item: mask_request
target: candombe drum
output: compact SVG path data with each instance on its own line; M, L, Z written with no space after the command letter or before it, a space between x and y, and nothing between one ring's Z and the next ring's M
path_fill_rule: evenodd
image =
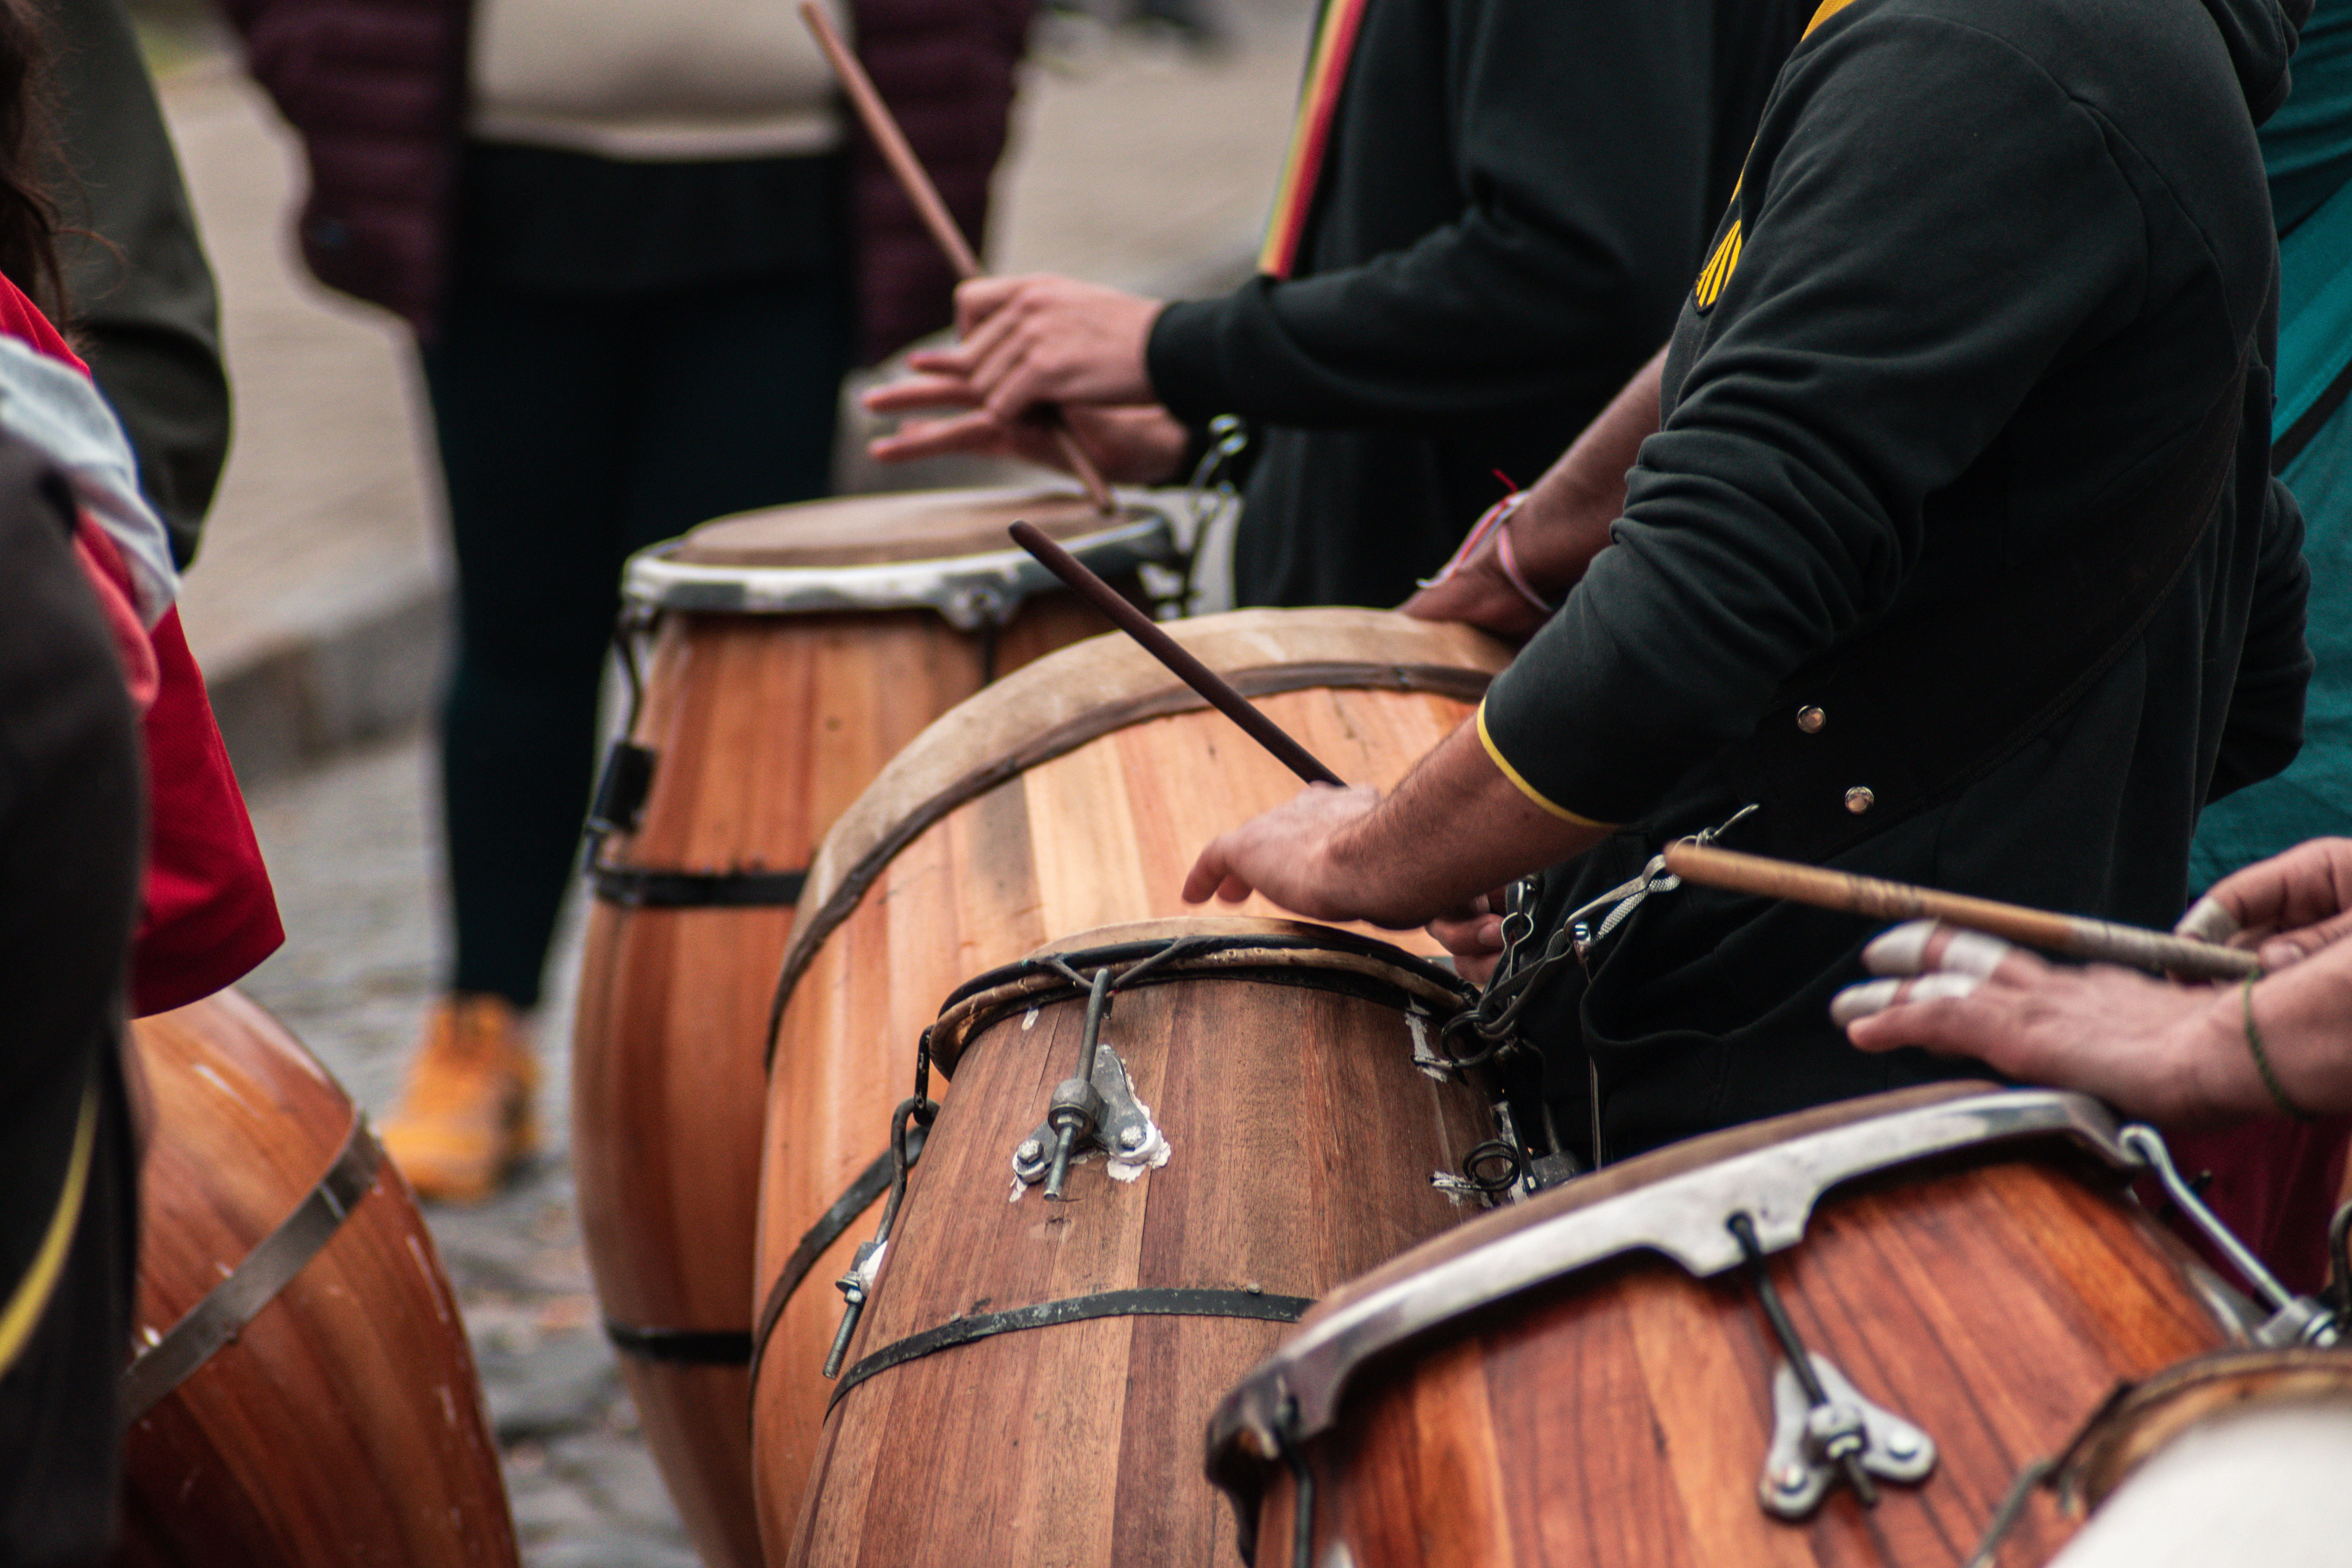
M713 1568L757 1568L747 1428L751 1273L767 1009L810 850L829 823L923 725L1002 673L1108 625L1006 540L1011 521L1034 521L1111 579L1132 586L1137 564L1174 559L1169 520L1138 504L1110 518L1060 490L893 494L792 506L717 521L633 559L625 576L625 648L650 632L652 654L628 741L614 750L594 817L603 839L590 870L594 894L574 1034L572 1156L582 1218L597 1292L647 1437L695 1542Z
M2160 1372L2115 1401L2069 1449L2054 1484L2070 1509L2093 1510L2081 1533L2054 1559L2050 1568L2200 1568L2229 1563L2316 1564L2344 1561L2352 1547L2352 1356L2340 1349L2228 1351Z
M950 996L929 1038L929 1066L956 1084L929 1130L878 1259L869 1250L861 1271L875 1278L845 1352L788 1565L954 1568L977 1562L1209 1565L1233 1557L1225 1510L1198 1468L1198 1435L1215 1401L1318 1295L1465 1217L1431 1173L1454 1171L1492 1131L1480 1088L1433 1064L1429 1043L1474 993L1454 976L1387 944L1297 921L1243 918L1148 921L1083 934L971 981Z
M2149 1222L2122 1193L2140 1157L2104 1107L2084 1096L1962 1083L1896 1091L1715 1133L1625 1162L1470 1222L1333 1294L1220 1405L1210 1429L1210 1472L1232 1497L1256 1568L1382 1568L1427 1563L1614 1568L1661 1563L1956 1563L1969 1557L2022 1471L2059 1451L2118 1383L2242 1339L2252 1321L2243 1302ZM2070 1527L2048 1510L2018 1521L2002 1562L2043 1563Z
M134 1352L121 1384L125 1419L123 1534L117 1563L144 1568L292 1568L328 1563L406 1568L510 1568L519 1559L502 1480L459 1312L414 1199L352 1102L303 1047L257 1005L232 991L132 1025L133 1089L152 1109L142 1166Z
M1109 925L1186 914L1180 886L1194 855L1216 833L1296 794L1300 784L1126 638L1111 636L1049 655L949 712L898 756L834 827L815 858L779 988L761 1183L753 1436L763 1536L779 1563L802 1500L832 1384L820 1375L843 1311L836 1289L891 1175L885 1130L911 1080L918 1041L950 990L1055 941ZM1467 716L1508 653L1475 631L1370 610L1248 611L1171 624L1167 629L1348 780L1386 787ZM1383 933L1406 949L1437 951L1418 933ZM1263 901L1235 907L1241 913L1277 914Z

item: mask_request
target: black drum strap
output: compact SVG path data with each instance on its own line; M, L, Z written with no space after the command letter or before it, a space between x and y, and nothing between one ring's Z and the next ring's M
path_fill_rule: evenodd
M362 1114L356 1114L343 1147L312 1191L235 1269L123 1371L120 1384L121 1419L126 1427L139 1420L249 1324L327 1244L373 1184L383 1153Z
M1296 1323L1314 1303L1311 1298L1272 1295L1244 1289L1146 1288L1106 1292L1045 1302L1016 1309L961 1318L896 1342L856 1363L841 1375L829 1401L828 1410L859 1384L883 1372L937 1352L998 1335L1109 1317L1132 1316L1181 1316L1231 1318L1285 1323Z
M627 1324L607 1318L604 1325L608 1338L617 1351L642 1360L674 1365L709 1366L746 1366L751 1360L752 1339L749 1331L717 1331L650 1328Z

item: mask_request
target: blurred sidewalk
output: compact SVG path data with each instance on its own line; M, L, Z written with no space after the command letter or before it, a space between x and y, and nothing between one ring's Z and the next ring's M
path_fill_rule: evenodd
M227 357L236 396L236 437L200 559L187 577L183 614L240 774L250 784L285 775L354 742L409 728L432 702L442 661L450 568L439 525L428 416L406 331L386 314L329 293L311 281L293 252L289 223L303 179L299 149L262 97L224 58L199 58L167 75L163 95L221 285ZM1310 0L1236 0L1230 47L1214 55L1063 16L1041 22L1000 189L990 257L1000 271L1051 269L1167 295L1215 291L1245 276L1278 169L1312 10Z

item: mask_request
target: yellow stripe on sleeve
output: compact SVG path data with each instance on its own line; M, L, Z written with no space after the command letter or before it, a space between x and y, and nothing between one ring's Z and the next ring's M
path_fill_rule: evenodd
M49 1225L27 1268L0 1311L0 1373L11 1366L37 1326L54 1291L82 1210L94 1148L100 1090L94 1075L83 1099L67 1173Z
M1549 798L1529 783L1503 754L1490 734L1486 719L1486 705L1482 700L1475 717L1478 736L1488 757L1509 782L1531 801L1554 816L1579 826L1611 832L1617 825L1597 821L1563 807Z

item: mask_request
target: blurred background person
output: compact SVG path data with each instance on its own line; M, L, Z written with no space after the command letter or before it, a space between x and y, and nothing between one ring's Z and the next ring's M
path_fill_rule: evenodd
M951 277L870 149L851 146L827 68L792 7L776 0L708 0L661 7L626 0L222 0L247 43L249 67L304 140L313 182L299 224L304 257L322 282L395 310L416 328L439 442L458 574L458 650L441 717L444 813L456 927L454 968L383 1136L421 1194L462 1202L486 1197L532 1145L535 1065L520 1018L535 1005L590 787L598 686L626 554L719 514L817 497L827 489L837 384L853 358L877 358L948 319ZM856 0L848 16L861 54L969 233L983 231L988 182L1002 147L1030 0Z
M1326 0L1257 276L1224 297L1170 303L1049 275L979 280L959 291L959 345L912 357L916 376L866 396L877 413L976 405L977 414L915 422L871 448L879 459L1007 449L1051 460L1024 417L1040 403L1064 403L1113 478L1156 482L1190 471L1217 416L1242 415L1255 428L1233 573L1241 605L1397 604L1449 556L1466 521L1547 468L1666 338L1738 177L1767 93L1813 6L1805 0Z

